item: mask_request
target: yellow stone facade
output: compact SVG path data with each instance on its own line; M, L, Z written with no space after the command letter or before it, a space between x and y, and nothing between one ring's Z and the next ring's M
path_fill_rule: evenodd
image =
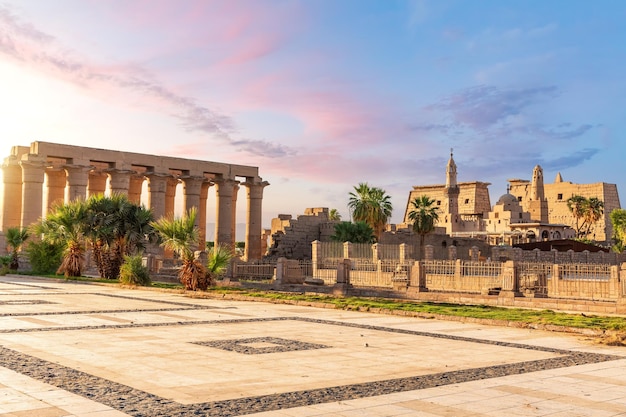
M578 195L588 198L595 197L604 202L604 216L594 225L593 230L594 235L592 239L599 242L609 241L612 237L613 231L609 215L612 210L621 208L617 185L602 182L587 184L580 184L564 181L558 173L554 183L544 185L544 193L548 208L548 222L565 224L575 227L575 219L567 206L567 200L574 195ZM509 179L511 194L516 196L524 209L528 210L531 203L531 182L527 180Z
M604 215L594 226L594 241L609 243L612 236L612 228L609 215L612 210L621 208L616 184L607 183L577 184L563 181L560 173L553 184L544 184L542 167L538 166L534 168L531 180L513 179L508 181L510 185L509 192L501 197L495 205L491 206L487 182L457 182L457 171L455 162L451 153L446 170L446 183L437 185L416 185L410 190L404 217L404 223L411 224L408 216L412 208L411 201L423 195L433 199L438 210L439 220L435 226L445 229L446 233L452 236L486 236L491 243L519 243L537 240L556 240L576 237L573 228L576 221L567 206L567 199L576 194L587 198L595 197L604 202Z

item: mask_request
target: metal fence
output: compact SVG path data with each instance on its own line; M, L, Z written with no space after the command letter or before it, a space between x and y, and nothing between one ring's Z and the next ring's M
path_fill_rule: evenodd
M611 265L605 264L561 264L559 266L560 278L565 279L599 280L608 280L611 275Z
M265 281L273 279L276 263L272 262L273 263L234 263L234 276L240 280L245 281Z

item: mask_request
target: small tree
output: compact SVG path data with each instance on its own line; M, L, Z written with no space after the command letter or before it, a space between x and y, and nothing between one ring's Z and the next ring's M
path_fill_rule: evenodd
M183 217L171 219L163 217L157 221L151 223L152 227L158 232L161 237L161 245L167 249L171 250L179 255L183 263L179 272L179 278L181 283L189 290L206 290L208 287L208 279L205 267L199 259L196 259L194 252L199 242L199 229L195 224L197 213L196 209L192 207Z
M329 220L334 221L340 221L342 216L341 215L338 211L339 210L332 208L334 209L330 209L329 214Z
M375 238L373 229L365 222L357 222L353 223L349 222L340 222L335 225L334 228L335 233L331 236L331 240L340 242L363 243L374 243Z
M222 276L227 269L230 262L233 257L233 254L229 247L221 245L215 246L208 252L206 273L208 284L212 286L216 284L216 280L221 276Z
M58 274L63 274L67 277L77 277L81 276L84 264L85 248L84 242L88 230L87 221L88 212L85 202L81 200L76 200L68 204L58 206L49 213L46 218L34 225L34 231L38 234L42 236L42 240L54 244L58 244L64 247L63 258L61 264L57 271Z
M52 243L48 241L30 241L26 248L33 274L53 274L58 269L61 264L63 256L63 246L58 243Z
M423 256L425 236L435 230L435 225L438 219L437 207L432 205L436 202L425 195L420 196L411 201L412 208L408 215L409 220L413 221L413 231L420 235L420 248Z
M17 271L19 267L19 252L24 242L28 239L29 235L28 231L25 229L21 229L17 227L11 227L7 229L5 237L7 246L11 248L11 261L9 265L9 269Z
M614 239L615 243L613 247L613 251L620 253L626 249L626 209L615 209L610 213L610 217L613 227Z
M379 239L392 213L392 204L389 197L383 189L376 187L371 187L366 183L359 183L359 185L354 187L354 191L349 193L349 200L348 207L350 210L352 218L355 222L363 221L370 225L374 232L376 239Z
M124 261L120 268L119 281L122 283L130 285L135 285L148 286L151 282L148 269L143 265L142 256L140 255L124 256Z

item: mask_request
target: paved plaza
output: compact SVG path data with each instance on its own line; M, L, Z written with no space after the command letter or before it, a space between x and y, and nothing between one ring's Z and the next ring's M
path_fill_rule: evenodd
M191 298L177 292L123 289L111 286L47 280L18 276L0 276L0 416L42 417L187 416L513 416L626 416L626 348L598 345L582 336L437 320L259 302Z

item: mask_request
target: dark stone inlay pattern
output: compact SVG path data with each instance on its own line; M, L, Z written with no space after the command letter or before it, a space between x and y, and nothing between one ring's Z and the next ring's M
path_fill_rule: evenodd
M4 301L0 300L0 305L27 305L46 304L59 304L54 302L44 300L40 300L34 299L36 300L12 300Z
M178 416L182 417L201 416L235 416L317 404L376 396L491 378L621 359L617 356L572 352L569 356L448 372L412 377L391 379L372 382L290 392L285 393L185 405L150 394L134 388L11 350L0 346L0 365L43 382L95 401L136 417Z
M192 342L195 344L245 354L256 354L279 353L293 351L319 349L330 347L324 345L305 342L274 337L258 337L256 338L250 338L223 340L203 342ZM250 345L259 343L270 344L271 346L256 347Z
M64 328L19 329L2 333L34 331L71 330L192 325L203 324L224 324L284 320L295 320L323 324L408 334L534 350L552 352L563 356L554 358L411 377L293 392L188 405L184 405L126 386L2 347L0 347L0 365L111 407L134 416L221 416L240 415L322 403L374 396L510 375L622 359L618 356L576 352L566 350L440 334L324 320L295 317L280 317L276 318L211 320L170 323L156 323L102 326L87 326ZM212 308L208 306L106 294L94 293L98 295L176 305L187 308L169 309L136 309L127 311L165 311ZM53 314L81 314L81 312L54 312ZM84 313L103 313L100 310ZM64 292L53 295L69 294ZM35 286L39 288L54 288Z
M295 317L217 320L182 323L136 325L100 326L92 327L146 327L160 325L221 324L263 321L296 320L314 323L446 339L557 353L562 356L545 359L432 374L307 390L186 405L177 403L127 386L0 346L0 365L41 381L93 400L136 417L177 416L183 417L200 416L226 416L241 415L330 402L341 401L435 387L445 385L594 363L623 359L619 356L580 352L514 343L470 338L458 336L333 321ZM67 330L92 329L91 325Z
M66 295L90 295L101 296L147 302L176 306L185 308L175 308L130 309L93 310L54 312L38 312L0 313L0 317L36 316L43 315L65 315L70 314L74 315L87 314L92 314L140 312L180 311L201 309L205 310L212 309L229 309L232 307L220 307L178 302L162 300L156 300L137 297L124 296L111 294L91 293L82 293L61 292L57 293L38 293L37 296L44 296L49 295L53 296ZM38 304L58 304L60 303L48 302L43 301ZM7 302L0 301L0 305ZM12 297L16 294L10 294Z

